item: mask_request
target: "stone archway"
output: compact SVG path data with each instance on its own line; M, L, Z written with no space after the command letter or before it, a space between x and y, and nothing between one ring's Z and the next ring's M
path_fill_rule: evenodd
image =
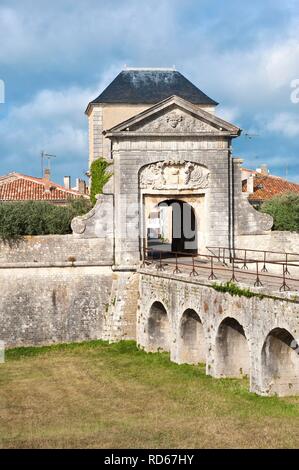
M170 352L170 327L169 320L166 309L162 303L156 300L152 305L149 312L147 332L148 332L148 345L150 351L155 352L160 350Z
M197 364L206 362L206 342L202 323L197 313L192 309L187 309L183 314L180 324L179 337L180 337L179 346L179 355L178 353L180 363Z
M280 328L274 328L268 335L264 343L262 350L262 387L264 391L267 391L267 394L276 394L280 396L295 394L299 394L299 357L298 353L299 349L299 345L291 334L286 329Z
M147 249L151 246L159 245L162 251L167 251L196 253L205 248L208 228L208 219L206 211L206 195L209 184L209 170L203 165L185 160L172 159L157 162L142 167L139 172L139 190L141 205L140 217L141 237L140 247Z
M182 253L197 253L198 249L197 244L197 222L194 207L183 199L164 199L152 208L148 215L146 227L147 237L147 246L149 249L173 252Z
M216 340L216 373L218 377L242 377L249 374L250 370L250 360L249 349L247 339L243 328L238 321L230 317L228 317L222 321L218 329Z

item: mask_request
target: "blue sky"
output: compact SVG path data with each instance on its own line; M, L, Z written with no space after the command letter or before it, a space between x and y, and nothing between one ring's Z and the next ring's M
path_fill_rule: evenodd
M299 0L242 0L92 0L0 0L0 79L4 80L6 88L5 103L0 105L0 175L14 170L40 177L40 164L39 153L43 149L58 156L53 165L53 179L61 183L63 176L82 177L87 169L88 155L87 122L84 112L87 103L101 92L125 65L133 67L162 67L173 65L203 91L220 103L217 114L259 137L249 139L244 136L234 141L234 155L244 158L246 167L256 167L267 162L272 174L284 176L287 168L289 180L299 181L299 105L291 102L291 82L299 77Z

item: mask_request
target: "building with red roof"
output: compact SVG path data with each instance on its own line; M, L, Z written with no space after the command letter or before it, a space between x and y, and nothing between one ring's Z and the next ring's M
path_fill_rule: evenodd
M242 168L242 190L247 193L249 202L254 206L259 206L264 202L276 196L291 192L299 193L299 184L287 180L281 177L270 175L266 165L263 165L261 169L253 170Z
M44 178L34 177L15 172L10 173L7 175L0 177L0 202L25 201L46 201L55 204L67 204L70 200L82 197L88 198L87 189L84 181L77 179L77 188L75 189L70 188L70 181L69 177L65 177L65 186L62 186L50 180L49 175L46 170Z

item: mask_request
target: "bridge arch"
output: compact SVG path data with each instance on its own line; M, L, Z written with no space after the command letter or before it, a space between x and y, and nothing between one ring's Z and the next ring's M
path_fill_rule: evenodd
M190 307L183 312L179 327L179 340L180 338L179 353L180 363L198 364L199 363L206 362L206 343L203 325L199 316L195 310Z
M241 377L245 375L249 375L250 369L250 358L248 342L242 325L235 319L231 317L226 317L220 324L217 331L215 352L216 366L216 375L222 377Z
M169 319L167 311L163 303L159 301L155 301L151 306L149 311L147 333L148 331L148 344L151 351L157 351L161 350L169 352L170 350L170 337L171 331Z
M276 394L281 396L299 393L299 345L291 333L287 329L281 328L274 328L268 334L263 345L262 352L262 366L263 390L270 394Z

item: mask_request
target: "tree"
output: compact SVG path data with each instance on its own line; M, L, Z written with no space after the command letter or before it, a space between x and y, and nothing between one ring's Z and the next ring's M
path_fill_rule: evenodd
M274 221L273 230L292 231L299 232L299 193L291 192L276 196L262 204L261 209L262 212L269 214L273 217Z
M74 217L84 214L90 210L92 206L90 200L83 198L69 200L69 205L63 206L58 206L42 201L10 202L0 204L0 240L10 243L17 241L24 236L29 235L66 234L71 233L71 222Z

